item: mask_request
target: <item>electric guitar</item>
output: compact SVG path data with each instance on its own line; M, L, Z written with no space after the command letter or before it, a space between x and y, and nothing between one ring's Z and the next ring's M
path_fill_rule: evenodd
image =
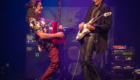
M59 32L64 32L64 30L59 30L60 21L61 11L61 0L58 0L59 7L58 16L58 21L54 21L52 22L52 26L53 30L49 33L51 34ZM55 38L51 40L53 41L51 42L56 43L65 43L65 42L64 38Z
M88 23L84 24L83 29L78 31L78 33L76 37L76 40L80 40L87 34L91 32L89 31L91 30L87 29L87 25L92 25L94 23L103 16L106 17L111 15L113 13L111 12L107 12L101 15L97 18L96 19L92 18Z

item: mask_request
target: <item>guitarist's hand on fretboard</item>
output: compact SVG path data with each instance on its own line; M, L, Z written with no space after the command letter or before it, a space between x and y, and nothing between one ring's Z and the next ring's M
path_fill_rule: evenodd
M64 30L62 25L60 25L59 28L62 33Z
M62 32L57 32L56 35L58 38L63 38L64 37L64 33Z
M61 25L60 24L59 29L63 29L63 26Z

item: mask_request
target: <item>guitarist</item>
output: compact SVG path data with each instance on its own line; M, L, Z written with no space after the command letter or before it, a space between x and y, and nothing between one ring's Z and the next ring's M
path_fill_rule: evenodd
M96 51L96 54L100 54L104 53L107 49L107 44L108 32L111 27L112 23L112 16L107 16L109 17L102 17L98 20L92 25L87 25L87 27L90 31L90 33L86 35L85 36L81 41L80 39L81 46L81 50L80 48L81 54L81 64L82 70L84 74L84 80L101 80L101 77L100 77L98 72L95 66L95 65L92 60L93 51ZM93 0L94 3L91 3L88 10L86 14L86 16L82 23L80 24L79 25L79 30L82 30L83 29L83 25L89 21L90 21L91 18L96 18L106 12L110 12L111 11L109 7L108 6L104 4L104 0Z
M46 71L39 80L47 80L54 75L57 70L58 70L60 63L59 53L58 44L51 43L53 42L51 40L56 37L61 38L63 38L64 34L61 32L60 32L53 34L49 34L49 27L46 23L45 19L41 17L41 11L43 8L40 0L31 0L30 2L26 4L27 9L28 8L27 12L26 19L30 26L30 27L35 34L35 36L37 43L38 48L40 52L43 50L44 50L48 51L48 55L50 59L50 63L51 62L47 70ZM63 29L62 26L59 26L59 29Z

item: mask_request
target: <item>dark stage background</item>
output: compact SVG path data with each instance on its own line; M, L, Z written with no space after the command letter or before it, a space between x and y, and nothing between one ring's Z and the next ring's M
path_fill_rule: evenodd
M30 30L28 24L25 20L26 13L27 9L25 8L25 4L30 1L28 0L3 0L2 2L1 0L0 11L0 16L1 14L0 23L0 28L1 26L0 33L1 37L0 40L1 44L0 42L0 71L2 72L4 71L6 75L2 75L1 73L0 80L2 77L6 77L2 80L17 80L25 74L26 70L26 46L27 48L26 41L26 34L30 33ZM138 0L133 1L131 0L105 0L105 2L108 6L113 7L115 8L114 33L114 44L117 45L126 45L131 46L135 48L136 58L135 57L136 65L136 66L140 66L140 56L139 51L140 53L139 45L140 47L140 42L139 33L140 35L139 26L139 22L138 22L140 18L139 13L140 13L139 6L140 1ZM79 7L83 8L88 7L92 0L62 0L62 7ZM58 7L57 0L42 0L43 7ZM76 27L76 25L74 26L69 26L72 27Z

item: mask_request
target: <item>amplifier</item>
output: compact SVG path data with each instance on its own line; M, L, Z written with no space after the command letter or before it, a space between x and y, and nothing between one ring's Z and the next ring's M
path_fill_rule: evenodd
M116 74L121 73L132 73L134 70L134 65L128 64L121 64L119 65L115 64L111 64L111 73L118 73Z
M112 55L126 55L124 56L129 55L135 55L135 51L133 47L128 47L130 48L122 49L118 49L110 48L109 51L111 54Z
M33 33L29 34L26 34L26 44L29 45L35 44L36 46L35 34Z
M135 54L134 49L116 49L110 48L109 50L108 48L108 53L106 57L107 61L106 59L106 62L108 65L113 64L132 64L130 65L135 64L134 58L135 60Z
M122 56L116 55L118 56L113 55L112 57L111 55L111 64L125 64L123 63L128 64L135 64L134 57L135 56L129 55L124 56L120 55Z
M130 47L125 49L120 48L122 49L116 49L112 48L108 49L107 62L110 64L135 64L134 57L135 59L135 51L133 47Z
M119 60L124 61L129 61L133 60L133 56L129 55L127 56L112 56L113 60L117 61L121 61Z

